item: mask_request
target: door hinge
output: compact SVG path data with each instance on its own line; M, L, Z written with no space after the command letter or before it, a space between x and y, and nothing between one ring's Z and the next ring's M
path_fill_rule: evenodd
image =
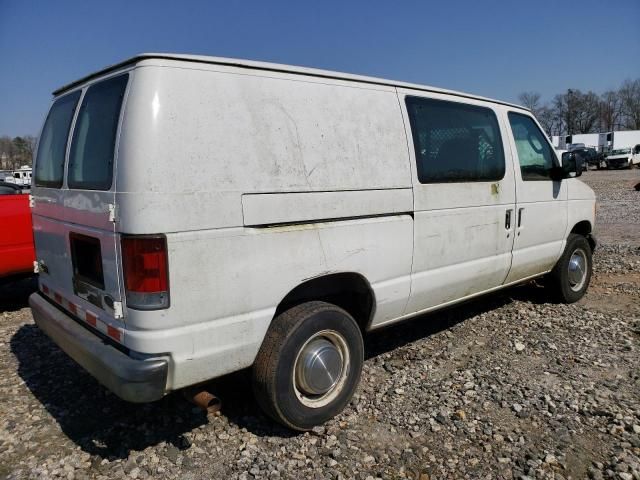
M29 198L29 206L30 208L34 208L35 204L35 200L33 196L30 193Z
M48 267L46 265L43 260L37 260L33 262L34 269L33 271L38 274L43 273L49 273Z
M116 220L116 208L114 204L108 204L109 220L111 222L115 222Z
M113 302L114 318L118 319L123 318L123 315L122 302Z

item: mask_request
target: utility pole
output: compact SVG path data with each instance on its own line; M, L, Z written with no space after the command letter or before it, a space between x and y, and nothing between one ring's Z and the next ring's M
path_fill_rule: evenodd
M573 91L569 88L567 91L567 125L568 135L572 135L572 117L571 103L572 95Z

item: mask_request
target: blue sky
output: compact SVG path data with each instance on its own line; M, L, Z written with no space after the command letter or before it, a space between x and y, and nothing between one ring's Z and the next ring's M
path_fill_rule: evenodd
M599 92L618 87L626 78L640 78L640 0L449 0L413 2L325 0L317 2L292 1L131 1L0 0L0 135L37 134L55 88L88 73L141 52L174 52L236 57L316 67L420 83L469 92L514 102L521 91L538 90L546 100L569 87Z

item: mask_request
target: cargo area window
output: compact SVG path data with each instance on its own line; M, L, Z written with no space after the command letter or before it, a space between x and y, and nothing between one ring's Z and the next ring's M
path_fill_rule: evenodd
M127 82L129 75L122 75L95 84L87 89L80 107L74 130L70 151L67 181L69 188L96 190L110 190L112 182L116 136L122 103Z
M551 170L555 165L554 161L555 155L544 134L529 116L512 112L509 112L508 116L516 147L521 173L522 181L551 180Z
M59 98L52 105L44 125L38 145L35 167L35 186L61 188L63 181L63 175L65 158L70 127L76 106L80 97L81 92L77 91Z
M408 96L406 100L414 144L419 183L441 183L464 182L495 181L502 179L505 173L505 161L500 130L495 113L488 108L454 102Z

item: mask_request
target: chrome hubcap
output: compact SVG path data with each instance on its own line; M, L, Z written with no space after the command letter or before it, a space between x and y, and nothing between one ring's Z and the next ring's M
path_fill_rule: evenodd
M303 392L312 395L320 395L325 393L331 389L338 380L342 367L342 358L338 349L334 344L323 338L317 338L305 346L300 355L296 370L296 381Z
M583 286L586 279L587 269L587 258L585 252L581 249L576 249L571 255L568 266L568 277L570 288L575 291L579 291Z
M307 406L317 408L327 404L339 394L347 377L349 361L349 351L345 340L339 333L333 330L325 330L315 334L303 345L297 356L293 374L293 386L299 400Z

